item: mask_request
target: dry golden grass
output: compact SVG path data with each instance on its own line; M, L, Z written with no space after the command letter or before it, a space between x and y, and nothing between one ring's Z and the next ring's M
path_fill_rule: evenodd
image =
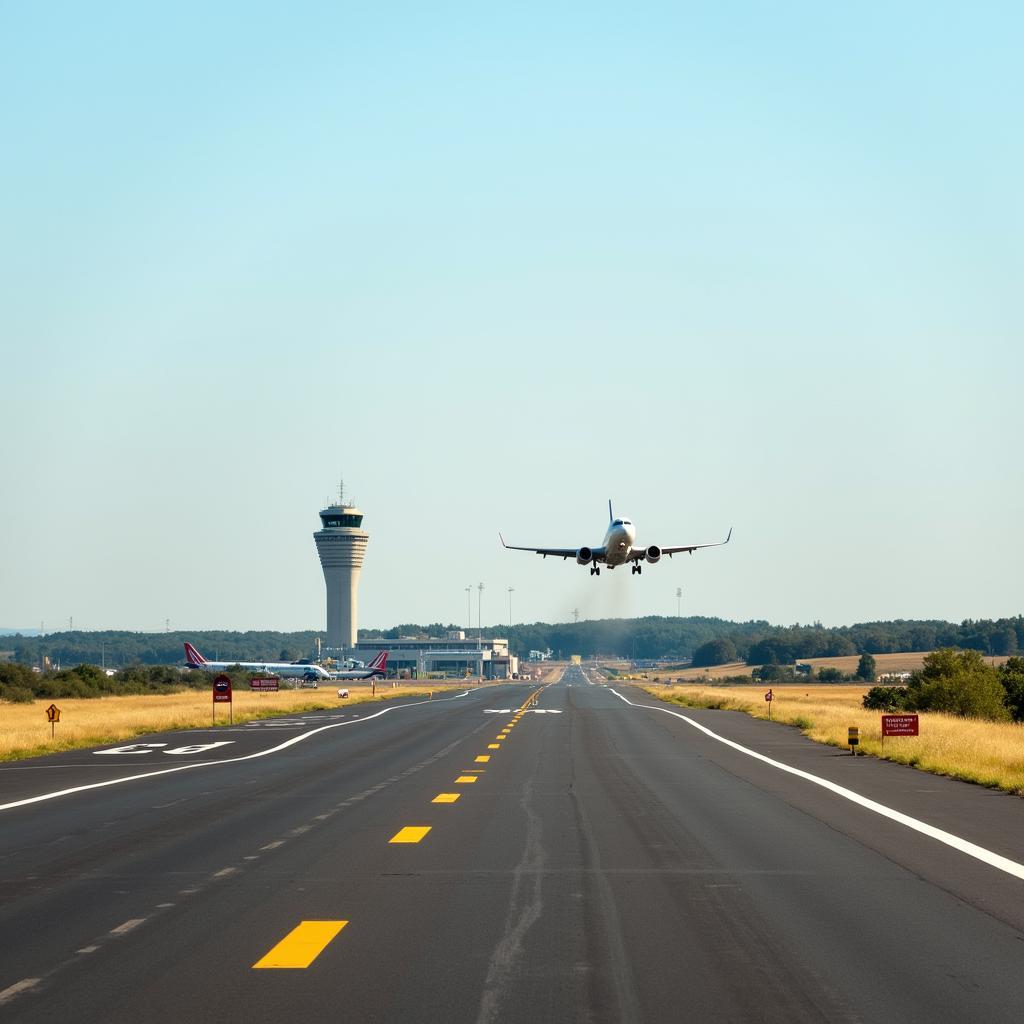
M212 701L209 691L189 691L164 695L116 696L88 699L36 700L30 704L0 704L0 760L13 760L58 751L122 742L143 734L174 729L211 727ZM375 697L368 686L353 687L340 680L336 687L349 686L350 698L339 698L334 684L315 690L285 690L263 693L236 690L233 695L233 716L235 724L255 719L362 703L460 689L447 684L430 687L421 684L392 687L378 684ZM53 740L45 708L54 702L62 710ZM216 721L219 726L229 724L228 706L223 704L217 707Z
M861 751L938 774L993 787L1024 796L1024 725L965 719L938 713L920 713L920 736L886 738L883 749L880 712L864 710L860 701L868 687L861 685L796 685L772 686L775 698L772 704L772 720L798 726L811 740L846 748L848 726L859 726ZM762 699L768 685L643 687L652 695L687 706L719 708L742 711L760 718L768 718L768 704Z

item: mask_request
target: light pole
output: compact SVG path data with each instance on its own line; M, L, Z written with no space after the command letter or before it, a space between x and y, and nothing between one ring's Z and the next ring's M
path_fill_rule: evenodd
M481 612L482 602L482 595L484 588L484 583L480 582L478 585L478 648L482 648L482 616Z
M470 585L465 588L467 595L467 631L471 632L471 596L472 586Z
M677 618L681 616L681 593L682 595L681 587L677 587L676 593L677 601Z
M509 621L510 631L512 628L512 595L514 591L514 588L510 587L508 588L509 600Z

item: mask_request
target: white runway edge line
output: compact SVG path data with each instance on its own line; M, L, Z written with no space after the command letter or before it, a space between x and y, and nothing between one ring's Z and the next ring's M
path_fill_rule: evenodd
M434 705L466 697L471 692L467 690L452 697L392 706L365 717L318 727L294 737L272 748L236 758L191 763L170 768L69 788L0 805L0 812L77 793L193 769L237 763L274 754L324 731L364 723L390 712L430 704Z
M825 779L773 759L717 734L684 714L662 707L634 703L612 688L612 693L632 707L660 711L678 718L719 742L782 771L799 777L828 790L854 803L927 836L1015 877L1024 880L1024 865L995 853L950 833L865 797L851 790Z

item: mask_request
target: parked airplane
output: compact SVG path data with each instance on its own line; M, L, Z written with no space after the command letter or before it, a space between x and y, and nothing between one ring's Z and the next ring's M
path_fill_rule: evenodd
M601 547L559 548L542 548L508 545L499 532L499 538L506 549L531 551L546 557L550 555L564 558L575 558L579 565L590 565L591 575L600 575L599 563L604 562L610 570L619 565L630 563L632 573L641 574L643 560L653 564L658 562L663 555L671 555L727 544L731 538L732 528L723 542L695 545L662 547L651 545L645 548L634 546L636 535L635 526L630 519L614 518L611 499L609 502L609 512L610 522Z
M220 672L236 664L245 669L270 673L284 677L309 680L326 679L330 678L326 670L319 665L287 662L209 662L189 642L184 642L186 658L190 667L209 671Z
M386 667L388 652L384 650L378 653L364 668L347 670L331 671L329 674L331 679L368 679L378 676L384 677L386 673Z

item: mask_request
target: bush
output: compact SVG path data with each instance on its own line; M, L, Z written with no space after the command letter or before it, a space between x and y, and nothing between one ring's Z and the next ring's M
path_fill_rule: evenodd
M837 683L843 681L846 677L842 671L834 667L823 667L818 670L816 674L817 680L824 683Z
M870 688L862 700L863 708L871 710L879 710L889 712L907 710L909 697L907 689L901 686L885 686L877 685Z
M13 703L31 703L34 699L34 695L31 689L21 686L20 685L0 685L0 700L7 701Z

